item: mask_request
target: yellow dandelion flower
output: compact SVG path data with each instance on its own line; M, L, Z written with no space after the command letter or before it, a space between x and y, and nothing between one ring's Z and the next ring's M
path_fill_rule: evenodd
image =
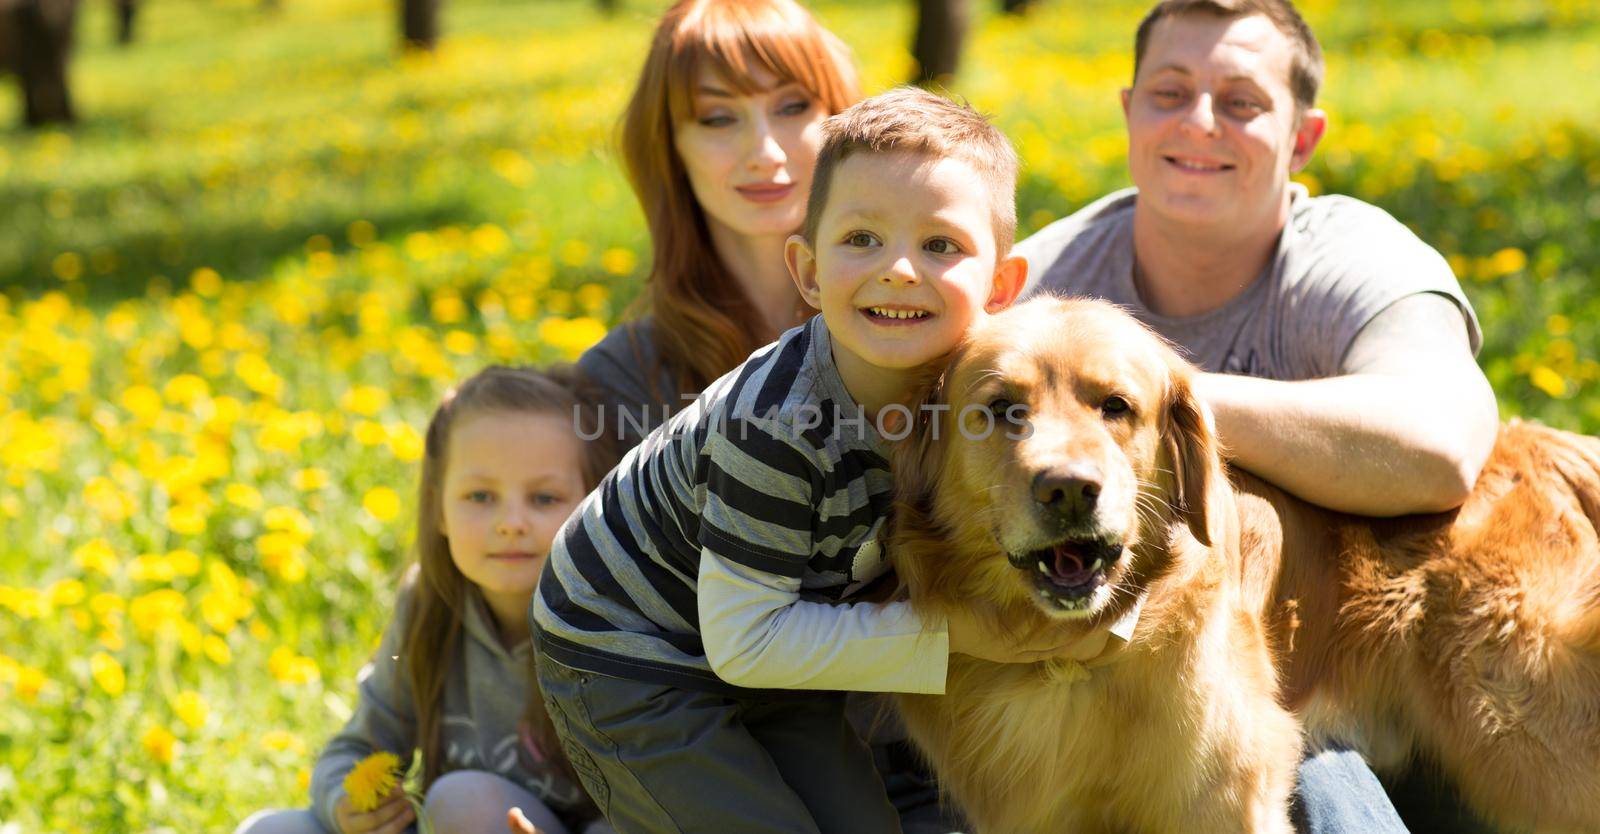
M475 335L463 330L450 330L441 342L446 351L459 356L467 356L476 352L478 341Z
M603 312L610 299L610 291L604 285L589 283L579 288L574 295L575 300L582 309L592 316L598 316Z
M184 621L187 600L182 593L170 588L162 588L134 598L129 605L129 617L141 635L148 638L160 634L175 634L180 623Z
M589 260L591 251L589 245L581 240L572 239L563 242L559 248L559 259L565 265L575 267L583 266Z
M302 468L291 475L291 484L299 491L313 491L321 489L326 486L329 481L329 477L326 471L319 468Z
M249 484L236 482L228 484L224 491L225 500L238 507L250 511L254 511L260 509L263 503L262 495L257 488Z
M52 273L62 281L74 281L83 275L83 259L77 252L65 252L56 256L52 261Z
M276 506L267 510L263 515L263 523L268 529L292 533L303 541L309 539L314 531L309 519L299 509L288 506Z
M1567 392L1567 384L1565 380L1559 373L1547 366L1541 364L1534 367L1529 374L1531 384L1552 398L1559 398L1565 396Z
M119 523L130 517L134 508L133 499L111 480L103 476L97 476L86 483L83 491L84 501L105 520L114 523ZM106 545L105 556L111 556L110 549ZM104 543L103 538L95 541Z
M134 385L124 390L119 399L120 405L138 420L151 422L162 409L162 401L160 395L154 388L143 385Z
M204 510L191 504L181 504L168 508L165 517L165 523L169 530L180 535L194 536L205 532L207 525L207 519Z
M538 329L539 339L549 345L556 348L569 359L574 359L592 345L604 337L606 330L604 323L590 317L581 317L570 319L551 317L542 321Z
M172 704L174 714L186 725L192 729L198 729L205 724L209 714L209 707L204 698L197 692L193 690L185 690L179 694Z
M398 783L399 757L384 750L367 757L355 765L344 779L343 786L357 812L366 812L376 809L383 799L390 794Z
M424 437L407 423L395 423L387 427L388 443L396 458L403 462L410 463L421 459L424 451Z
M202 648L203 634L197 626L190 622L179 622L176 627L179 642L185 654L191 657L197 657L201 654Z
M265 733L260 737L261 745L270 751L277 752L289 752L297 755L305 752L305 743L300 737L290 732L282 730L273 730Z
M203 297L214 298L221 292L223 285L223 280L217 271L208 267L202 267L192 272L190 278L190 284L195 293Z
M383 444L386 440L387 436L382 424L371 420L361 420L355 424L353 431L354 438L364 446L375 446Z
M484 224L473 230L469 237L469 242L474 254L480 257L487 257L501 254L510 247L510 239L503 229L493 224Z
M141 742L150 757L161 764L169 764L175 759L176 737L164 727L152 726L142 735Z
M627 276L632 274L636 266L637 261L634 251L619 247L606 250L601 256L600 263L603 269L608 273L619 276Z
M269 671L275 679L282 683L293 684L303 684L319 679L320 673L314 661L307 657L301 656L286 647L280 646L273 651L268 660Z
M14 685L16 695L24 702L28 704L35 703L43 687L48 683L48 679L40 669L28 666L20 666L17 671L16 679Z
M120 619L120 615L127 609L126 601L121 597L115 594L107 592L100 592L89 599L89 606L92 612L104 622L108 622L114 619Z
M432 300L430 307L431 317L440 324L456 324L465 320L467 312L466 306L462 298L452 291L440 291Z
M351 244L360 247L366 246L375 241L377 232L374 224L366 220L357 220L348 225L346 232L347 237Z
M165 558L157 554L142 554L131 561L128 573L131 579L141 582L169 582L177 576L173 567Z
M192 551L185 549L169 551L165 558L174 576L193 576L199 573L201 566L200 557Z
M96 637L96 641L107 650L112 651L122 651L126 646L126 642L121 632L118 628L106 628Z
M363 385L353 387L344 393L340 399L340 406L349 411L366 416L372 416L390 404L390 398L388 392L384 389L376 386Z
M192 406L197 402L210 396L209 384L202 378L192 374L180 374L170 379L164 386L162 390L162 395L165 400L186 406Z
M68 607L76 605L84 600L88 594L84 585L80 580L70 578L56 581L48 588L48 595L52 605L58 607Z
M118 661L110 655L103 652L98 652L90 658L90 669L91 675L96 683L105 692L113 697L119 697L126 689L126 679L124 670Z
M380 486L369 490L362 499L362 507L373 517L382 522L389 522L394 520L399 514L401 507L401 500L394 489Z
M231 649L225 640L216 634L205 636L202 641L202 652L214 663L219 666L231 665L232 657Z

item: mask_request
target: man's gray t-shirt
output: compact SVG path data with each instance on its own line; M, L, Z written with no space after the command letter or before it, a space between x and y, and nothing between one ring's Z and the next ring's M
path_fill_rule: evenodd
M1477 318L1444 259L1392 216L1375 206L1342 195L1311 198L1301 185L1293 185L1289 221L1264 272L1245 291L1217 309L1196 316L1176 318L1159 315L1146 308L1135 287L1133 229L1136 189L1117 191L1048 226L1018 244L1014 252L1028 260L1030 274L1024 297L1040 292L1101 298L1117 303L1185 351L1188 358L1203 370L1288 381L1339 376L1345 355L1361 330L1378 314L1403 297L1434 292L1449 298L1461 309L1474 355L1482 344Z

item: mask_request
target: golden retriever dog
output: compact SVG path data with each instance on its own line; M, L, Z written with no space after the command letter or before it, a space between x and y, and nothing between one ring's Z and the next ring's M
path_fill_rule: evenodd
M1289 832L1289 797L1305 734L1354 744L1382 767L1424 758L1443 767L1475 810L1497 823L1545 832L1600 831L1600 550L1600 442L1528 425L1507 426L1471 500L1455 513L1380 522L1319 510L1243 474L1230 483L1204 409L1191 390L1192 368L1134 319L1104 303L1040 298L979 324L930 393L895 460L898 494L891 557L911 603L929 614L970 608L1020 635L1055 628L1088 636L1137 617L1125 648L1119 639L1085 663L998 664L952 655L945 696L896 695L897 709L951 796L983 834L1134 832Z

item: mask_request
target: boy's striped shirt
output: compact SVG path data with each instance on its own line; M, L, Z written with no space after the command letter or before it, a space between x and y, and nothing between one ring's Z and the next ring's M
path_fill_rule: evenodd
M889 510L891 480L883 441L846 391L833 360L829 335L821 316L790 331L707 388L700 398L635 447L568 520L557 537L532 605L538 649L557 662L585 671L704 690L730 689L710 670L699 635L696 584L702 548L745 567L800 580L805 599L827 602L842 600L887 570L876 540Z

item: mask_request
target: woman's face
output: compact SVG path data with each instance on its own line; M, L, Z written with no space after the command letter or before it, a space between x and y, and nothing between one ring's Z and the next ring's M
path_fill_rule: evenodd
M693 193L713 230L745 237L785 236L797 230L803 221L814 165L821 141L821 123L829 114L800 84L781 81L761 67L751 65L751 79L762 92L743 96L709 67L702 65L693 93L693 116L676 127L674 145L684 164Z

